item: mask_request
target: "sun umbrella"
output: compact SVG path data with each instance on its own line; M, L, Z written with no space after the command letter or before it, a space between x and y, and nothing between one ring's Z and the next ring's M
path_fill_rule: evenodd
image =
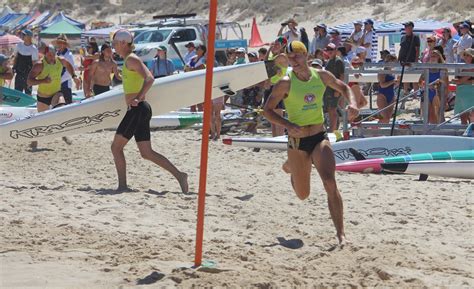
M0 46L12 46L17 44L23 42L20 38L14 35L8 34L4 34L6 35L0 36Z

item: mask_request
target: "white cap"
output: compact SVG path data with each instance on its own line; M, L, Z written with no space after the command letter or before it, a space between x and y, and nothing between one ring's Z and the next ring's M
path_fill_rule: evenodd
M128 43L132 43L133 41L133 36L130 31L129 31L125 29L120 29L115 32L113 36L113 40L122 41L124 41Z
M241 53L246 53L246 49L242 47L239 47L236 51L236 52Z
M366 52L366 48L361 46L359 46L356 50L356 54L357 54L361 53Z

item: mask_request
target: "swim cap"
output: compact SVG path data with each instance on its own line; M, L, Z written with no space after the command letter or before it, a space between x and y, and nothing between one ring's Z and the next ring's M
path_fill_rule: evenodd
M287 45L288 41L287 38L283 37L285 36L280 36L274 41L277 42L278 42L283 46Z
M298 41L293 41L289 43L289 44L286 48L286 52L289 53L307 53L307 49L305 45L302 42Z
M113 40L121 41L125 41L127 43L132 43L133 41L133 36L130 31L129 31L125 29L120 29L115 32L113 36Z

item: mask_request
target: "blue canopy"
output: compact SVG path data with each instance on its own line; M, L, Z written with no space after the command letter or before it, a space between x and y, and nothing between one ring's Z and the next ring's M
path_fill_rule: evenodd
M52 15L53 14L49 11L45 11L32 22L28 24L28 28L34 28L40 26L46 22Z
M55 16L46 24L41 25L41 29L45 29L59 22L64 21L68 22L68 23L81 29L81 30L85 29L85 24L77 21L67 16L61 11L60 13L59 13Z

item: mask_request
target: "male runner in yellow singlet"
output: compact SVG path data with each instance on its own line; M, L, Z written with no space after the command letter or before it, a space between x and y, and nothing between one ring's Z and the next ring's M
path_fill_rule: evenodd
M308 53L304 43L297 41L289 43L286 50L288 59L292 69L291 73L276 84L264 108L264 114L269 121L287 128L288 134L288 160L283 167L286 172L291 174L291 181L295 192L302 201L310 195L310 181L312 165L314 164L321 178L328 197L328 205L333 222L336 228L338 241L342 245L346 242L344 229L343 214L343 202L335 180L335 161L332 149L324 127L323 96L326 86L330 87L341 93L350 103L348 107L349 118L353 118L358 115L358 110L356 100L353 96L349 87L341 81L337 79L329 72L308 67L307 57ZM283 99L289 119L283 117L273 111Z

